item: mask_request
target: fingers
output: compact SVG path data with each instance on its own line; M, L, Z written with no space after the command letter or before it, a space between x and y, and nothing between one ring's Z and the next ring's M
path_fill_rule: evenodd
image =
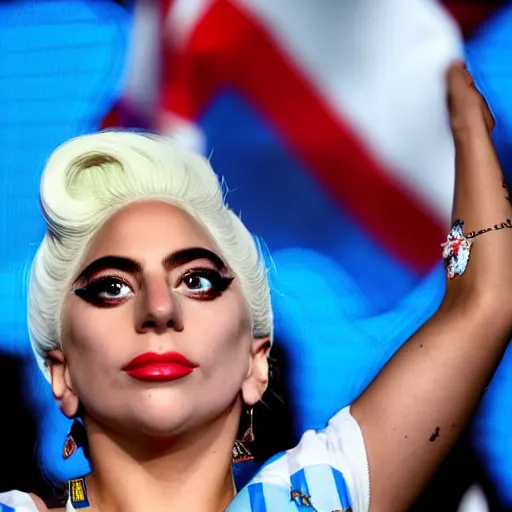
M478 169L487 169L486 173L489 174L491 168L495 169L494 174L501 176L501 171L490 135L495 123L486 101L477 89L471 76L462 62L457 62L451 65L447 73L448 103L451 127L455 145L458 167L463 167L466 173L474 172L481 175L483 171Z
M494 120L486 101L477 89L471 76L462 62L456 62L448 69L447 76L448 98L448 105L452 130L455 139L471 136L478 136L489 135L495 124Z
M466 223L466 230L478 230L505 220L511 215L510 204L506 199L506 192L503 188L503 176L490 134L494 124L494 120L486 102L475 86L473 80L462 62L457 62L450 67L447 74L448 104L456 154L456 182L454 202L454 218L462 218Z
M494 125L494 120L486 102L475 86L474 82L463 63L457 62L450 67L447 74L448 102L451 126L455 145L455 190L452 220L459 219L464 221L464 232L488 230L498 225L507 225L507 219L512 219L512 209L508 192L504 186L503 174L491 138L490 133ZM446 293L458 301L461 297L480 298L500 307L510 302L509 296L512 282L512 268L509 262L512 252L512 230L499 228L472 239L471 254L467 270L462 279L449 281Z

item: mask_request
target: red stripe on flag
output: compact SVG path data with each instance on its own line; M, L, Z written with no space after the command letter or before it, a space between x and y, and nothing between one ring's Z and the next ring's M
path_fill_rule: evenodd
M118 105L116 104L109 112L102 122L101 127L102 130L105 129L117 127L121 126L121 123L119 123L118 114Z
M253 19L228 1L222 0L215 3L198 23L179 68L174 68L166 106L171 111L193 119L198 117L221 83L234 87L261 112L281 138L283 143L304 161L315 179L376 239L402 260L420 271L427 271L440 257L439 243L444 239L444 230L434 216L418 206L407 191L395 181L370 154L368 149L349 126L349 122L342 123L321 100L321 96L282 53L263 28Z
M165 21L169 13L173 6L174 2L174 0L158 0L158 5L162 14L162 20L165 25Z
M462 31L465 38L468 39L479 27L508 2L508 0L485 0L478 2L469 2L466 0L444 0L443 3L452 16L458 23Z

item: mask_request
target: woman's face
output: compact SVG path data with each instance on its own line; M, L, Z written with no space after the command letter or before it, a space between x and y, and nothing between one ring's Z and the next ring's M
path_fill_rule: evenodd
M64 412L69 416L75 414L79 402L94 421L118 430L155 435L177 435L218 418L235 404L241 391L246 402L250 404L259 400L267 384L267 340L253 340L250 315L240 285L222 259L211 238L195 220L181 209L163 202L149 201L130 204L110 218L98 232L87 249L80 271L65 300L62 325L62 352L50 353L52 386Z

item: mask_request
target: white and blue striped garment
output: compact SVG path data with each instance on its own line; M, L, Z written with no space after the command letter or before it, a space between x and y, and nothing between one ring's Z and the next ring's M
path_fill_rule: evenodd
M369 508L369 476L367 459L362 435L357 423L350 414L349 408L345 408L334 416L324 430L306 432L296 447L275 457L266 463L251 481L237 495L225 512L367 512ZM37 512L36 506L30 505L30 498L25 494L14 491L0 495L0 512ZM68 502L67 511L74 511Z
M271 459L237 495L226 512L328 512L338 511L367 512L369 508L369 476L367 459L362 435L357 423L350 414L348 407L334 416L324 430L306 432L297 447Z

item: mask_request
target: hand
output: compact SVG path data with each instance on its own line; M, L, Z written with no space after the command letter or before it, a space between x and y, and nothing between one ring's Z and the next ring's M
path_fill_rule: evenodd
M473 79L462 62L456 62L450 66L447 75L448 98L447 100L452 130L455 137L463 137L466 132L478 134L483 130L484 126L487 133L487 138L490 138L491 132L495 125L494 119L490 111L486 101L476 88Z
M491 139L491 132L494 126L494 120L485 100L476 88L472 79L462 63L455 63L449 68L447 76L449 113L456 154L456 173L453 218L464 220L464 232L478 231L501 223L512 217L512 207L508 199L508 192L504 186L504 178ZM512 229L503 229L483 234L473 239L470 258L465 274L448 282L446 302L450 303L463 301L483 304L512 325Z
M473 238L470 258L466 271L448 282L446 295L440 308L396 353L370 385L352 405L351 411L363 431L370 468L372 511L407 511L468 422L508 343L512 328L512 229L501 229ZM491 227L512 217L512 207L502 186L503 178L490 136L494 122L487 106L461 63L450 66L447 78L450 116L456 152L456 176L454 218L464 220L465 233Z

